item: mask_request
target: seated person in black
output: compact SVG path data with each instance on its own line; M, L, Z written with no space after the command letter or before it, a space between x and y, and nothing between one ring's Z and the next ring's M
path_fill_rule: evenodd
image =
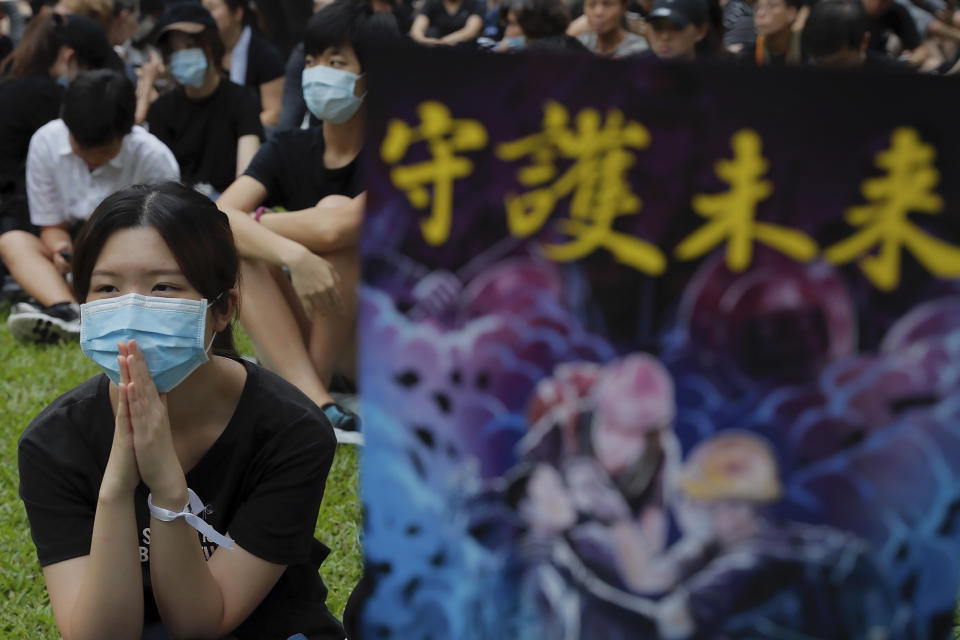
M472 42L477 38L483 27L484 6L481 0L426 0L414 19L409 34L414 41L426 45L453 45Z
M822 67L851 69L860 68L869 68L896 71L912 71L906 64L872 50L868 46L869 37L864 13L860 3L850 0L822 0L813 6L804 27L802 37L802 48L810 64Z
M293 383L327 412L342 441L358 441L356 418L333 402L328 390L335 372L353 380L356 374L355 307L359 269L357 253L365 194L358 161L364 143L366 78L363 74L368 40L397 37L396 24L390 15L374 14L368 4L348 0L335 0L310 19L305 35L306 66L302 80L306 105L323 124L309 129L279 133L262 147L248 168L222 195L217 203L229 214L242 260L245 302L239 318L264 364ZM288 213L265 212L261 204L282 206Z
M117 68L119 61L110 46L102 29L90 19L82 16L64 16L51 12L44 12L29 22L18 47L0 63L0 177L0 233L16 229L31 230L26 192L26 159L31 137L41 126L59 117L64 87L82 71L108 67Z
M210 12L217 24L225 50L222 60L222 67L229 72L229 77L233 82L253 88L256 92L261 106L261 121L265 127L277 126L281 113L284 84L284 61L278 49L251 26L247 11L247 0L203 0L203 4Z
M309 399L280 377L237 357L232 347L231 322L239 301L237 286L239 263L227 217L205 196L176 183L126 188L104 199L86 223L75 246L73 287L85 310L82 350L105 371L56 399L25 429L18 446L20 489L57 626L64 638L138 639L144 637L265 639L303 634L315 640L342 640L344 631L325 606L326 589L317 571L329 550L314 538L320 504L336 445L329 421Z
M911 15L907 9L891 0L861 0L867 23L867 29L870 36L868 44L869 48L881 54L888 54L890 46L889 40L891 35L895 35L898 39L903 53L908 55L918 64L922 62L922 38Z
M245 170L256 153L264 136L255 95L250 88L235 84L223 76L220 64L223 48L214 19L200 3L184 2L170 6L158 24L158 45L163 53L164 61L177 83L176 88L160 96L150 107L147 117L150 131L172 150L180 166L182 179L208 195L219 195Z

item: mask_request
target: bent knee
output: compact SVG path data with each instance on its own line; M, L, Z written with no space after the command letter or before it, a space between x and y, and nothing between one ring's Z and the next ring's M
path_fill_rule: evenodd
M42 248L39 239L34 235L26 231L20 230L12 230L0 235L0 256L8 255L12 252L29 249L42 252Z

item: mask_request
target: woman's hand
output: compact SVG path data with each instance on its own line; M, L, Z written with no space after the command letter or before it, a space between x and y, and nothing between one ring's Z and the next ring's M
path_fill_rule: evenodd
M343 297L341 291L341 280L339 274L328 261L305 248L294 259L289 261L287 266L290 271L292 285L309 317L315 311L323 315L331 313L342 313L344 309Z
M141 477L153 495L153 501L157 506L178 511L185 505L187 496L186 480L175 451L168 417L166 395L158 392L147 368L142 352L134 339L127 344L128 354L125 358L131 381L125 387L126 400L129 409L137 467Z
M130 380L130 374L126 359L129 354L127 345L118 342L119 351L118 360L121 378L118 388L118 401L115 420L115 428L112 446L101 486L101 498L114 498L132 495L140 480L134 449L134 440L127 398L127 390Z

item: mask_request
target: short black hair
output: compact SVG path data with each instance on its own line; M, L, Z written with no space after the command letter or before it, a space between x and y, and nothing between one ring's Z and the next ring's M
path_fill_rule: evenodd
M362 68L366 70L368 55L367 44L387 42L399 39L400 34L395 17L390 13L374 13L369 1L361 0L335 0L310 18L304 36L304 51L306 55L320 55L328 48L348 43L353 47Z
M806 4L807 0L785 0L785 4L786 4L788 8L793 8L799 10Z
M867 22L861 3L853 0L822 0L813 6L804 27L802 35L802 48L804 55L810 58L819 58L829 56L845 50L859 50L867 32Z
M85 148L99 147L122 138L130 132L134 123L136 99L134 86L125 74L111 70L102 69L80 73L69 85L64 96L61 117L78 145Z
M570 22L570 14L562 0L510 0L504 3L505 11L514 11L518 23L528 40L535 40L564 34Z
M239 260L228 218L210 199L191 188L178 183L167 182L154 185L137 185L123 189L107 197L96 209L81 229L74 244L73 273L73 288L78 300L84 303L88 296L93 269L106 242L117 231L132 228L153 228L159 233L174 256L184 276L214 308L223 311L230 305L223 293L237 286L239 277ZM235 354L231 326L214 337L212 352L224 355Z

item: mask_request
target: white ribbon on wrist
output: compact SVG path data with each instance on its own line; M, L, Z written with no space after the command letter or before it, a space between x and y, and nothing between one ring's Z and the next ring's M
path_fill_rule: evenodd
M154 505L152 501L152 493L148 494L147 503L151 515L159 521L170 522L182 517L187 524L221 547L233 550L234 546L233 541L225 536L215 531L213 527L199 516L206 508L195 492L187 488L189 500L181 512L175 512Z

